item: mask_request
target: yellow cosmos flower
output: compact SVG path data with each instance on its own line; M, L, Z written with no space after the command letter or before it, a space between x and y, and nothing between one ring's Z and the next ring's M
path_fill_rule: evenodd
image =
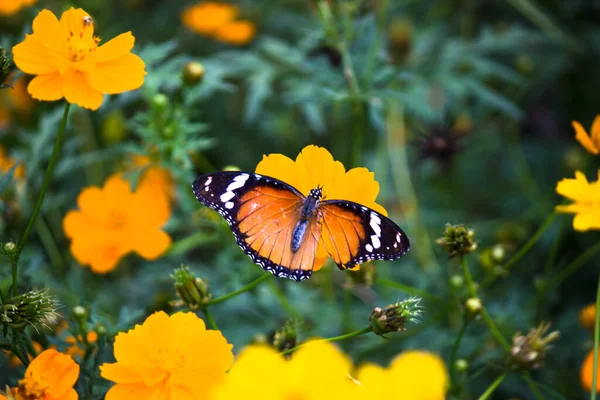
M103 188L95 187L88 187L81 192L77 199L79 210L68 212L63 221L63 226L66 236L72 239L71 251L76 260L83 265L89 265L93 272L106 273L114 269L121 258L134 251L147 260L157 259L169 246L172 239L160 229L170 217L170 208L167 200L162 196L154 197L152 192L147 190L132 192L129 183L118 176L113 176L107 179Z
M18 162L14 158L8 157L4 148L0 144L0 173L5 174ZM18 166L15 169L13 176L15 180L20 181L25 177L25 169L22 162L19 162Z
M272 348L264 346L250 346L241 352L229 373L229 379L215 390L215 395L212 400L238 400L242 398L268 400L299 400L364 399L368 397L360 397L360 387L350 376L352 366L351 361L332 344L322 341L315 341L305 344L288 359Z
M295 161L281 154L264 155L262 160L257 166L255 172L262 175L270 176L290 184L307 197L311 189L322 186L323 199L348 200L368 207L386 216L387 212L383 207L375 202L379 191L379 185L374 177L374 173L365 168L356 168L346 171L342 163L334 160L332 156L327 149L312 145L303 148ZM322 239L318 246L314 268L315 271L320 269L329 257Z
M145 64L139 57L131 53L135 40L131 32L123 33L102 46L98 46L100 39L94 36L94 24L92 19L83 9L71 9L63 13L60 22L50 10L42 10L32 23L33 34L27 35L24 41L13 47L13 59L18 68L28 74L37 75L28 85L28 91L37 100L52 101L64 98L70 103L94 110L98 109L103 101L103 94L115 94L139 88L144 83Z
M593 350L589 352L584 360L581 370L580 377L583 388L589 392L590 392L592 388L593 374L593 355L594 357ZM599 367L597 378L597 383L600 382L600 369ZM597 385L596 392L600 394L600 385Z
M574 213L576 215L573 221L573 229L580 231L595 230L600 229L600 181L590 183L582 172L576 170L575 179L564 179L558 182L556 189L557 193L574 201L572 204L556 206L556 211L564 213ZM600 177L600 169L598 172Z
M365 391L366 399L388 398L390 393L390 383L397 389L397 395L404 399L417 400L444 400L449 386L449 379L447 370L441 358L437 355L424 351L407 351L394 358L387 369L370 363L359 368L357 378Z
M220 41L236 45L244 45L250 42L254 38L256 31L254 24L248 21L239 20L235 20L239 13L239 9L233 5L223 3L209 2L203 2L187 8L181 13L181 19L184 25L193 31L201 35L212 37Z
M579 319L581 326L585 328L593 331L595 326L596 308L595 302L581 309L579 315Z
M105 400L153 399L157 400L180 399L207 399L214 387L226 378L226 372L233 362L232 345L227 343L220 331L206 330L204 322L193 313L185 313L179 312L171 316L161 311L150 315L142 325L138 325L127 333L119 333L115 339L114 352L117 363L105 363L100 368L102 377L117 383L106 394Z
M60 353L53 349L48 349L41 353L31 362L26 371L23 379L19 380L17 388L11 389L8 395L16 400L77 400L78 396L73 387L77 380L79 375L79 367L70 356ZM8 400L5 396L0 395L0 400Z
M576 121L572 121L572 125L576 133L575 138L586 150L595 155L598 155L600 152L600 115L597 115L594 120L591 129L589 136L580 123Z
M5 16L9 16L15 14L23 8L31 6L37 2L37 0L2 0L0 3L0 15Z

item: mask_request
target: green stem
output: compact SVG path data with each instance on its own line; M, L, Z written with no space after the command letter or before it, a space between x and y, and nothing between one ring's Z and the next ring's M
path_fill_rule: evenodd
M596 304L595 328L594 333L594 343L593 370L592 381L591 396L591 400L596 400L597 385L598 371L598 366L600 334L600 275L599 277Z
M322 341L329 342L335 342L350 339L367 333L372 332L372 328L373 327L369 326L362 329L349 333L342 335L329 338L321 339ZM279 354L285 355L289 354L295 351L299 348L305 344L301 344L290 349L284 351Z
M475 286L470 272L468 266L467 261L465 256L463 256L461 260L462 267L469 291L471 297L476 298L477 298L477 294Z
M507 375L508 374L504 373L498 377L486 390L478 399L479 400L486 400L492 395L495 390L503 381L506 377Z
M600 241L593 246L589 248L583 253L564 268L557 276L548 283L545 289L551 289L558 286L566 279L575 272L583 265L589 260L593 258L600 249Z
M393 288L398 289L409 294L427 299L434 301L439 301L443 300L439 297L429 293L426 291L400 283L393 281L385 279L378 279L377 282L378 284L386 286Z
M531 377L530 373L528 371L523 374L523 377L533 394L536 399L537 400L544 400L544 396L541 393L536 383Z
M542 225L526 243L523 247L508 260L503 266L505 270L509 270L513 266L525 255L529 252L529 251L553 222L557 215L557 212L552 212L544 222ZM490 286L497 278L495 276L482 283L481 287L484 289Z
M203 310L204 313L207 320L207 321L213 330L219 330L219 329L214 319L209 311L207 307L206 306Z
M174 242L169 248L165 254L165 256L175 256L183 254L192 249L197 247L202 244L207 242L214 238L214 235L211 235L201 231L184 238Z
M453 387L455 384L456 376L456 370L455 365L458 352L463 337L466 331L469 321L468 319L464 319L462 326L454 343L452 348L450 357L449 366L451 373L451 382Z
M379 12L377 16L377 24L376 33L368 52L364 78L365 87L369 90L371 89L372 79L377 59L385 29L385 23L386 25L388 6L389 0L382 0L379 5Z
M484 322L488 327L491 333L507 352L510 352L511 346L501 333L494 321L489 314L484 306L482 306L481 313L482 318ZM466 257L462 256L462 266L464 275L467 282L468 287L469 291L471 297L477 298L477 292L469 270L467 262Z
M13 295L17 295L18 265L20 255L30 233L34 225L43 203L44 198L50 184L62 145L64 133L68 118L70 107L70 103L66 102L65 108L60 126L51 156L45 173L44 178L37 201L32 214L29 220L25 230L18 243L17 249L11 260L12 268L12 291Z
M262 282L267 280L273 276L269 273L265 273L255 280L243 287L235 291L223 296L214 299L209 301L206 305L212 305L220 303L237 296L253 288Z

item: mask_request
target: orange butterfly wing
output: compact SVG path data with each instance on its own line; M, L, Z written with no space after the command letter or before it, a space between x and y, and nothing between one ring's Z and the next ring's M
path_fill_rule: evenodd
M392 220L369 208L353 202L338 200L330 200L321 202L320 209L322 216L322 236L321 240L329 254L341 270L351 268L358 264L363 263L369 260L393 260L399 258L407 252L410 244L407 236Z
M240 247L261 267L279 277L287 277L298 281L310 277L313 267L322 226L313 218L308 225L305 237L299 249L293 253L291 244L293 231L300 218L304 196L291 186L275 179L254 174L235 172L220 172L199 177L193 184L193 190L199 201L219 212L226 219Z

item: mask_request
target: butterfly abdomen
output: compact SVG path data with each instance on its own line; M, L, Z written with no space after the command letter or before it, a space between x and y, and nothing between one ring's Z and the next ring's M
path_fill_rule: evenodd
M292 236L292 251L295 252L299 249L305 236L309 220L316 214L318 204L322 196L321 190L319 188L310 190L309 196L305 197L300 219L294 229Z

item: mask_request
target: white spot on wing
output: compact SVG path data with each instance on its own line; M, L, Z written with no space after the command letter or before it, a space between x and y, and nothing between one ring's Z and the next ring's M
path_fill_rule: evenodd
M398 242L398 244L401 240L401 234L399 231L396 236L396 242Z
M371 241L372 243L374 248L376 249L380 248L381 244L379 237L376 235L371 235Z
M376 214L372 213L371 212L370 221L370 226L377 236L380 237L381 235L381 228L380 223L381 225L381 220Z
M234 203L232 202L227 202L226 204L225 202L225 207L228 209L232 209L234 207Z
M368 252L372 252L373 250L373 246L370 244L366 244L365 247Z
M234 199L235 195L233 191L227 191L221 195L220 198L222 202L229 202L233 197Z

